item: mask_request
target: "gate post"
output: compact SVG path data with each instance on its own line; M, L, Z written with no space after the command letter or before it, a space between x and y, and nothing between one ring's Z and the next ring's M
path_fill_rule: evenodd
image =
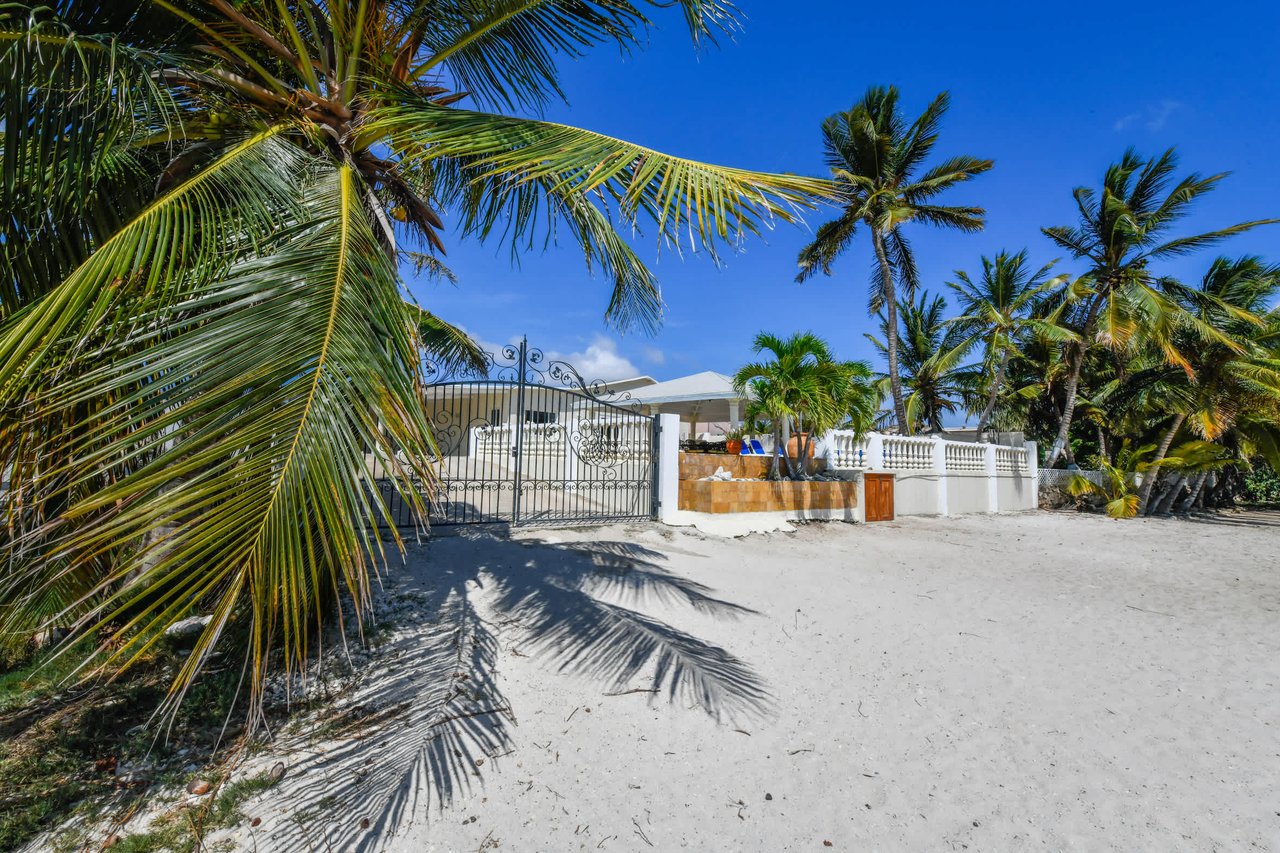
M937 479L937 514L941 516L949 516L947 472L945 444L940 435L935 434L933 438L932 453L932 467Z
M984 469L986 477L988 498L988 512L994 513L999 511L999 503L998 499L999 489L999 478L996 457L996 445L987 442L984 446Z
M679 457L680 417L675 414L661 414L657 416L658 430L658 440L655 448L656 458L655 472L657 480L655 485L658 505L658 520L664 523L672 523L679 508Z
M511 523L513 527L519 525L521 497L523 456L524 444L523 440L525 413L525 392L527 381L527 337L522 337L519 348L517 403L513 453L515 458L515 466L512 519Z

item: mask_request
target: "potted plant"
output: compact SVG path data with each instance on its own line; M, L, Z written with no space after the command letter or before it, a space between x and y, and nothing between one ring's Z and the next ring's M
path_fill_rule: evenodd
M793 432L788 440L786 448L788 457L806 463L813 458L813 444L809 439L810 434L807 430L800 432ZM805 458L801 460L802 452Z
M744 428L740 427L725 432L725 453L736 455L740 455L743 447L743 440L746 434Z

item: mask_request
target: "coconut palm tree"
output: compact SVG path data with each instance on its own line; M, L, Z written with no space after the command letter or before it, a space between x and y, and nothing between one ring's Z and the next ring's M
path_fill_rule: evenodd
M898 284L908 299L912 299L919 282L914 254L902 228L911 221L969 232L982 230L984 210L979 207L936 204L939 194L991 168L994 162L963 155L948 158L926 169L925 164L937 141L941 121L951 103L947 92L940 93L918 118L909 123L899 108L899 93L895 87L872 87L850 110L830 116L822 125L825 160L839 189L840 215L817 229L813 241L800 252L798 281L803 282L819 272L830 276L833 263L850 245L860 224L868 227L876 259L869 302L871 314L883 309L887 315L886 355L894 412L901 431L910 432L899 369L898 333Z
M780 478L780 462L788 431L802 437L798 444L798 461L793 463L790 455L785 453L791 479L805 479L806 465L812 451L814 437L838 426L848 426L861 432L871 424L880 397L870 382L871 370L864 362L839 362L825 341L810 332L797 333L785 339L762 332L753 341L753 353L769 353L770 359L746 364L734 376L734 385L740 394L751 399L747 413L748 420L770 422L773 432L775 450L770 477Z
M114 670L138 660L172 622L199 611L213 616L175 680L175 701L232 624L249 625L252 689L257 696L273 648L291 671L306 664L312 630L340 594L367 605L372 573L388 556L365 522L388 514L369 471L390 471L407 503L423 515L432 478L433 441L421 401L423 344L464 356L467 348L448 324L406 301L398 267L410 263L443 273L446 217L463 238L570 239L613 285L607 317L618 326L652 327L661 313L658 281L615 227L648 224L661 242L690 240L714 254L829 191L826 182L705 165L578 128L519 116L561 96L555 62L604 44L631 48L650 25L646 10L676 5L698 43L735 23L726 3L379 0L291 3L267 0L59 0L29 9L6 3L0 11L0 125L0 455L12 487L0 493L4 578L0 580L1 629L15 629L40 607L75 638L97 633Z
M1186 360L1187 370L1169 365L1155 353L1147 356L1145 369L1138 369L1124 380L1125 395L1157 415L1162 430L1153 459L1159 464L1184 426L1203 440L1216 441L1234 426L1241 413L1271 410L1280 405L1280 361L1270 342L1271 330L1262 315L1280 294L1280 265L1268 265L1253 256L1236 259L1216 258L1197 286L1187 286L1169 278L1160 282L1162 290L1188 319L1175 331L1173 343ZM1142 483L1139 512L1147 512L1156 477Z
M1009 363L1027 337L1034 336L1053 342L1063 342L1074 338L1074 334L1057 323L1056 311L1042 317L1037 310L1048 292L1062 285L1069 278L1065 275L1048 277L1055 260L1033 271L1027 262L1026 249L1014 254L1001 251L993 259L982 256L982 275L975 281L964 271L956 271L957 282L946 282L956 295L960 316L949 321L969 335L969 343L982 343L984 376L988 377L985 402L976 427L978 441L982 441L1004 386Z
M907 394L904 407L910 431L942 432L944 416L967 406L974 397L981 378L981 368L964 362L976 343L976 338L946 319L946 299L926 292L901 307L899 334L901 381ZM881 337L866 335L867 339L883 354L888 352L889 326L887 311L879 314ZM880 384L887 388L892 378L886 374L880 377Z
M1075 257L1090 264L1085 276L1074 285L1075 308L1069 317L1079 335L1080 343L1068 346L1072 368L1066 384L1066 396L1057 431L1046 465L1051 468L1062 457L1069 438L1085 349L1098 344L1120 351L1139 333L1152 339L1170 363L1185 368L1188 364L1172 341L1173 328L1187 320L1182 310L1159 289L1152 262L1187 254L1258 226L1279 221L1273 219L1249 221L1218 230L1173 238L1170 233L1175 224L1192 210L1195 201L1216 187L1226 173L1206 177L1193 173L1175 181L1177 158L1172 147L1156 158L1145 159L1129 148L1119 162L1108 167L1099 192L1080 186L1073 193L1079 213L1079 225L1043 228L1043 233Z

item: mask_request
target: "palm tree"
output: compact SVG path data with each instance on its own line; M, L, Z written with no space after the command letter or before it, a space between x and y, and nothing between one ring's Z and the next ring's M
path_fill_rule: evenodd
M1270 342L1270 330L1262 315L1280 294L1280 265L1270 266L1251 256L1237 259L1217 258L1196 287L1165 278L1159 285L1186 319L1173 334L1173 344L1186 360L1186 369L1170 365L1155 352L1146 357L1145 366L1126 378L1120 395L1157 414L1162 430L1153 461L1160 463L1185 425L1203 440L1216 441L1235 425L1241 413L1271 410L1280 404L1280 363ZM1145 480L1140 491L1140 512L1147 512L1156 477Z
M944 297L921 293L918 300L906 303L901 310L899 334L901 381L907 393L904 407L908 429L942 432L944 415L954 413L973 397L982 374L979 369L963 362L977 340L945 317L947 303ZM882 338L866 335L867 339L882 353L887 353L890 326L886 312L879 315ZM891 377L886 374L880 380L881 385L890 385Z
M982 276L975 282L965 271L956 271L957 282L947 282L957 297L960 316L950 321L968 334L972 343L982 342L984 350L983 364L984 374L989 377L986 400L976 427L978 442L982 440L1002 392L1010 359L1019 352L1022 341L1030 336L1056 342L1074 339L1073 333L1058 324L1053 313L1043 317L1037 312L1047 292L1067 281L1065 275L1049 278L1055 260L1034 271L1028 266L1026 249L1015 254L1000 252L993 259L982 256Z
M884 309L888 319L887 345L888 375L894 410L900 429L910 433L899 370L897 330L898 294L894 278L911 300L918 285L917 267L911 247L901 228L911 221L969 232L982 230L984 210L980 207L939 205L934 202L939 194L991 168L994 162L963 155L948 158L919 173L935 146L942 119L950 104L949 93L941 92L916 120L909 124L900 111L898 89L891 87L873 87L848 111L830 116L822 125L825 159L840 193L841 215L817 228L814 240L800 252L798 281L802 282L819 272L830 275L834 261L849 247L860 223L868 227L877 262L869 301L871 313Z
M870 383L871 370L864 362L843 362L836 360L827 342L809 332L797 333L785 339L762 332L753 341L753 353L770 353L770 360L746 364L734 376L734 385L740 394L751 399L747 414L752 421L767 420L772 426L775 450L770 477L780 478L779 461L789 431L804 437L798 444L798 465L787 455L789 475L793 480L807 477L806 463L811 453L814 435L845 425L861 432L870 425L880 398Z
M1139 514L1140 500L1134 486L1140 475L1143 481L1153 480L1157 476L1162 463L1150 459L1156 449L1153 445L1147 444L1132 448L1128 441L1117 451L1115 464L1100 459L1100 483L1080 473L1073 475L1067 486L1068 493L1077 498L1089 496L1101 499L1107 516L1118 519L1135 517Z
M166 626L196 611L213 616L173 683L175 703L232 624L248 625L252 692L258 697L271 649L281 650L288 671L305 666L312 630L340 594L367 605L371 574L388 556L365 522L388 513L369 471L389 470L406 502L423 517L432 476L433 441L421 401L423 345L465 357L468 347L448 324L404 300L400 262L441 271L446 215L464 237L520 239L568 235L613 284L607 318L620 326L653 326L662 304L656 278L614 226L650 223L659 241L691 240L714 254L829 192L827 182L704 165L575 127L514 116L560 96L555 60L602 44L633 45L650 24L644 10L670 3L429 0L354 0L314 3L219 0L61 0L48 6L0 9L0 121L6 129L0 144L0 468L13 482L0 496L3 630L17 629L42 607L47 620L102 639L108 667L119 670L145 654ZM735 24L726 4L678 0L695 42Z
M1214 189L1225 173L1204 177L1194 173L1173 182L1178 162L1173 148L1154 159L1145 159L1129 148L1120 161L1107 168L1100 193L1081 186L1073 193L1080 217L1078 225L1043 228L1045 236L1090 265L1085 277L1075 285L1076 306L1072 316L1081 341L1068 347L1072 369L1066 384L1066 395L1057 434L1045 466L1052 467L1063 454L1068 442L1085 350L1098 343L1119 351L1138 333L1149 336L1170 363L1186 368L1186 360L1171 341L1171 333L1183 312L1159 290L1151 262L1187 254L1263 224L1279 221L1274 219L1250 221L1213 231L1170 238L1170 228L1189 213L1195 200Z

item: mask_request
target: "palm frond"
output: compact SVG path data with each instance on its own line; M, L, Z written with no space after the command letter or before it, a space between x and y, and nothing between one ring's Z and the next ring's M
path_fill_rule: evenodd
M416 328L422 350L428 362L441 373L468 372L482 376L487 373L488 363L484 352L476 341L460 328L445 321L428 311L412 303L405 303L410 321Z
M604 135L559 124L441 107L406 98L399 104L374 111L369 132L386 135L396 147L405 149L410 160L425 161L464 161L470 181L503 180L519 183L544 182L547 192L612 205L629 223L648 218L664 238L680 246L685 231L690 245L714 252L720 241L735 245L748 234L757 233L774 219L792 222L803 208L811 207L834 192L830 182L806 177L767 174L709 165L667 155Z
M166 337L150 347L119 343L107 364L62 384L46 386L38 401L56 409L99 397L121 401L102 416L88 439L72 431L63 438L81 445L66 473L71 482L113 479L114 484L74 503L51 526L54 545L46 561L66 561L60 575L122 540L142 543L101 579L80 625L103 632L109 666L127 666L155 643L164 627L196 608L208 608L214 617L175 679L173 697L179 698L232 620L246 616L252 628L253 690L259 695L270 649L279 646L290 669L305 665L311 631L334 596L345 591L361 608L368 602L370 571L386 557L369 524L388 513L373 482L373 463L392 473L409 506L424 511L433 447L419 396L417 336L404 311L392 263L379 248L365 213L359 179L347 166L322 172L306 193L312 212L274 253L234 265L225 275L193 286L178 304L157 304L144 328L165 327ZM132 471L124 460L146 451L152 460ZM48 585L48 577L35 571L31 580ZM163 537L147 538L156 529L169 531Z

